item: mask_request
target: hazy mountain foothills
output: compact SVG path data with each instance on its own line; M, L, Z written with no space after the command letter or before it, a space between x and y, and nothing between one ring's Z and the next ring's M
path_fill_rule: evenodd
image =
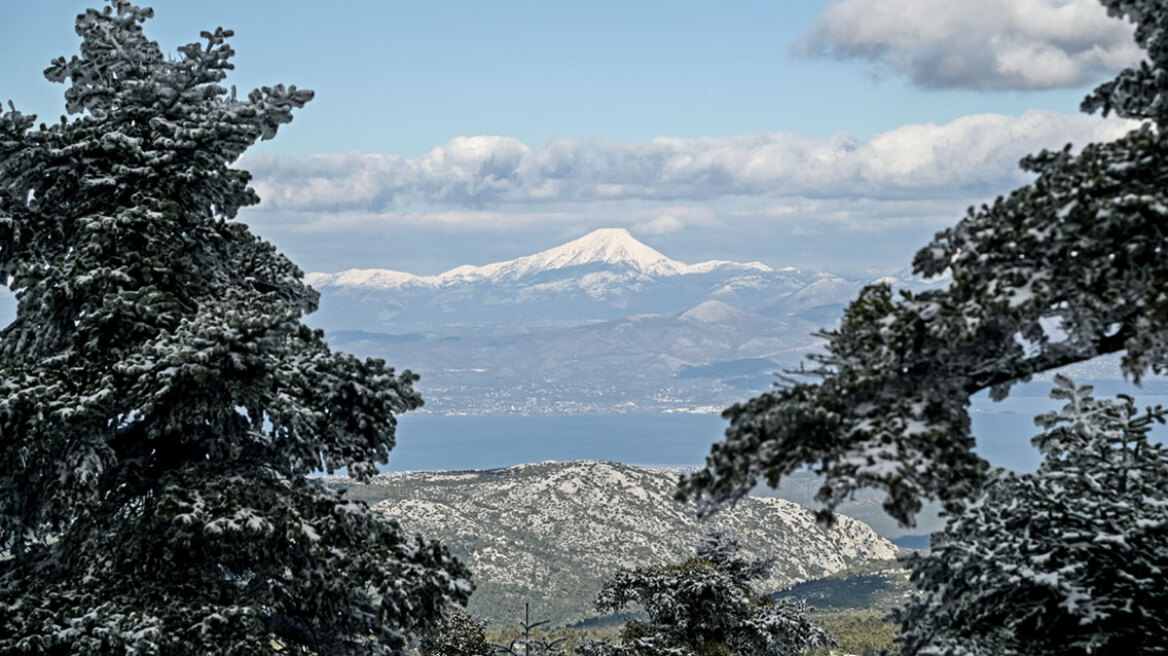
M814 279L792 268L776 271L760 263L713 261L690 265L672 259L633 238L625 229L601 229L565 244L532 255L481 266L461 266L436 276L420 276L384 269L351 270L334 274L310 273L305 280L329 296L331 307L322 307L318 324L327 328L354 328L356 318L365 329L391 328L395 330L460 325L508 325L525 327L572 324L616 319L635 314L680 312L706 298L716 298L748 307L762 307L779 295L798 290Z
M341 478L331 480L401 523L407 530L444 541L471 569L477 586L469 610L495 623L508 623L521 614L524 601L531 602L539 616L563 625L597 617L591 606L602 581L619 567L678 562L691 555L702 525L696 518L693 507L672 500L678 474L606 462L579 461L522 465L504 469L456 472L423 472L377 476L366 486ZM764 589L775 590L896 556L900 550L860 521L843 515L831 530L817 525L812 512L789 501L775 498L747 498L715 519L735 529L751 553L773 552L778 561Z
M812 332L837 320L846 302L867 282L748 263L714 261L691 265L673 260L636 240L624 229L604 229L535 255L478 267L463 266L436 276L417 276L390 270L352 270L335 274L311 273L306 279L322 293L321 311L310 320L329 331L330 344L345 351L380 357L423 374L421 386L430 411L449 413L531 413L714 410L769 387L777 370L797 366L819 343ZM903 277L887 279L900 287L916 289L942 284Z

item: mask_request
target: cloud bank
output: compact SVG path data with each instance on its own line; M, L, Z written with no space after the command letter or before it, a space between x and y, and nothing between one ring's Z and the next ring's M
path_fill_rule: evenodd
M782 133L764 133L724 138L685 139L661 137L648 142L626 143L598 140L555 140L534 148L507 136L458 137L414 159L382 154L332 154L298 158L269 155L247 156L241 165L253 173L263 210L342 213L482 211L503 208L532 211L573 204L646 202L684 203L730 197L778 197L878 199L964 198L998 192L1027 180L1016 164L1022 156L1046 148L1114 139L1133 127L1129 122L1032 110L1020 117L986 114L964 117L943 125L929 124L905 126L861 141L845 133L823 140ZM642 224L646 231L669 232L692 218L672 213L653 216Z
M1133 43L1131 24L1109 17L1098 0L978 0L974 3L950 0L835 0L822 11L807 38L795 49L800 52L844 59L865 59L909 76L916 85L930 88L1005 89L1043 89L1076 87L1090 83L1140 60L1143 52Z

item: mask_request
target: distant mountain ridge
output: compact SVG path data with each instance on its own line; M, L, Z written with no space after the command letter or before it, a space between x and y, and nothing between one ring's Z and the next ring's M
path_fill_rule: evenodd
M801 288L815 278L791 268L776 270L762 263L715 260L693 264L676 261L637 240L625 229L601 229L569 242L535 254L479 266L466 264L434 276L419 276L389 269L355 269L334 273L309 273L305 281L323 293L320 313L312 317L315 324L328 329L358 329L376 332L393 332L459 326L522 326L531 328L614 320L641 314L678 314L705 300L716 300L746 309L758 309L771 300Z
M764 391L775 378L765 375L698 378L694 372L722 370L717 363L761 359L773 362L772 371L795 366L820 343L812 333L834 323L865 282L788 268L774 269L762 263L715 260L694 264L679 262L641 242L623 229L602 229L539 253L479 266L464 265L434 276L418 276L388 269L368 269L308 274L305 279L322 293L320 311L307 319L312 325L328 330L331 344L343 350L376 357L423 374L422 390L429 407L440 412L505 413L664 411L722 407L751 393ZM889 281L900 288L921 289L942 283L898 277Z
M594 265L601 265L645 276L671 276L707 273L721 269L772 272L771 268L759 262L742 263L720 260L714 260L691 265L674 260L637 240L625 229L597 229L580 238L536 254L480 266L463 265L434 276L422 276L386 269L352 269L337 273L309 273L305 281L317 288L337 287L379 289L393 289L411 286L436 288L481 281L512 282L541 273Z
M350 493L375 503L375 509L400 522L409 531L444 540L471 569L478 588L470 603L472 611L495 622L509 623L529 600L535 612L558 623L576 622L595 615L591 608L601 581L619 567L680 562L691 554L702 527L692 508L673 501L677 474L606 462L578 461L542 463L493 470L454 472L424 472L376 477L370 485L353 488ZM811 511L779 498L748 498L714 519L735 529L751 553L772 552L778 557L775 569L763 587L770 592L869 562L896 557L900 550L862 523L844 515L831 530L817 525Z

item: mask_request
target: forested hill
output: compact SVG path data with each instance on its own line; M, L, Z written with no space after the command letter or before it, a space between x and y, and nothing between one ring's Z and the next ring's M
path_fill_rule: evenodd
M674 563L690 556L703 525L695 519L693 509L672 500L677 474L597 461L522 465L503 469L456 472L424 472L379 476L363 487L341 478L336 483L353 488L350 493L376 504L374 508L401 522L407 530L443 540L469 565L478 588L471 600L471 611L496 623L509 623L522 613L523 603L528 600L539 615L560 623L572 623L595 615L591 607L601 582L619 567ZM835 528L828 530L816 525L812 511L782 499L748 498L714 520L734 528L750 553L773 552L779 560L763 588L775 591L796 582L817 578L872 560L892 558L899 550L863 523L843 515Z

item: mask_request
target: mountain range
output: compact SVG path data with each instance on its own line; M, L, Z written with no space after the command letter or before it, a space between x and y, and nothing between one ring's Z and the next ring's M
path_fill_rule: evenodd
M435 276L419 276L388 269L356 269L335 273L310 273L305 280L325 295L317 323L326 328L357 328L376 331L462 326L519 326L530 328L611 320L641 314L677 314L705 300L717 300L743 308L758 309L777 298L805 287L816 278L790 268L777 271L757 262L709 261L691 265L674 260L635 239L624 229L601 229L565 244L529 256L478 266L464 265Z
M704 525L696 519L694 507L673 500L678 474L595 460L522 465L503 469L382 475L361 486L347 479L333 479L332 484L349 489L349 495L374 503L374 509L400 522L406 530L442 540L470 567L477 587L469 610L495 623L509 623L522 614L524 602L531 602L533 613L559 624L578 622L597 616L591 607L602 581L621 567L682 562L691 555ZM762 591L774 591L872 562L894 558L901 551L860 521L841 515L832 529L817 525L813 512L783 499L748 497L713 519L735 530L749 553L773 553L777 559L771 577L761 584Z
M773 372L797 365L821 343L812 333L837 321L844 307L867 281L787 268L775 269L758 262L710 261L692 264L677 261L646 245L622 229L601 229L575 240L529 256L478 266L461 266L435 276L419 276L388 269L357 269L334 273L310 273L305 280L322 293L321 310L309 318L314 326L327 329L331 344L343 350L379 358L422 374L421 388L431 410L449 413L505 413L709 411L766 389L774 379ZM945 283L902 276L882 280L901 288L920 289Z

